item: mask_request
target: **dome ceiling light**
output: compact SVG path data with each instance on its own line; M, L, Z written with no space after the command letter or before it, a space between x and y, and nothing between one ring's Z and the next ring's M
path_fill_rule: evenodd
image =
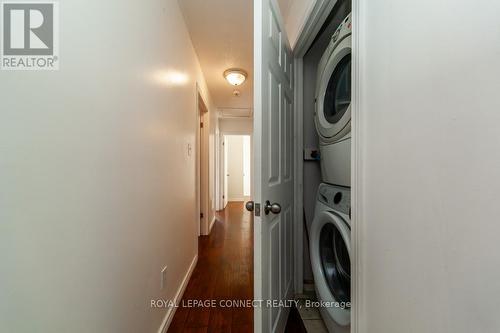
M247 73L244 70L240 69L227 69L223 74L223 75L230 85L237 86L243 84L247 77Z

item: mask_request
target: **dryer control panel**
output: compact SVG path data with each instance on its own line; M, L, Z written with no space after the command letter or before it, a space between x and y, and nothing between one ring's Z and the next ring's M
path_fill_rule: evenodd
M331 185L325 184L321 184L318 191L318 200L336 211L340 212L346 215L350 215L350 206L351 202L350 193L350 188Z

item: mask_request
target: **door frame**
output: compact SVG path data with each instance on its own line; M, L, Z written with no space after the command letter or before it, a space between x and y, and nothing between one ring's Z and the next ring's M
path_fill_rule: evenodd
M304 232L303 228L304 224L303 209L304 209L303 196L303 144L304 140L303 123L304 104L303 93L303 59L329 15L337 1L325 0L318 0L313 6L304 23L293 51L295 72L294 76L295 82L295 135L294 141L295 153L295 163L294 167L295 173L294 203L295 209L294 213L296 220L294 233L295 245L295 292L299 294L303 294L303 280L304 256L303 242Z
M362 162L361 129L360 96L359 83L361 79L361 74L359 68L360 40L358 27L359 23L359 0L352 0L352 83L351 116L351 199L351 249L352 253L351 262L352 269L351 294L352 303L351 320L351 332L355 333L359 332L360 314L363 293L359 273L362 262L360 246L362 218L361 214L362 200ZM300 30L299 36L294 46L295 80L295 137L294 141L295 151L295 183L294 194L295 216L296 220L294 233L295 249L295 291L298 295L303 293L303 288L304 246L303 239L304 235L303 206L303 114L304 110L303 97L303 59L335 5L337 1L325 0L317 0L310 10L306 15L305 21Z
M210 160L207 130L209 129L207 122L209 111L205 102L202 96L201 90L198 83L196 85L196 135L195 148L196 162L195 173L196 201L195 220L198 226L198 236L208 234L209 216L209 193L210 183L209 160ZM200 124L203 122L204 126L202 132ZM203 209L203 220L200 215ZM203 187L203 181L206 180L205 185ZM202 208L202 203L204 207Z
M219 131L217 139L217 165L216 169L217 175L217 189L218 187L217 195L218 199L217 208L218 211L225 209L226 205L225 198L226 200L225 180L225 176L226 172L225 167L225 134Z
M224 153L225 146L224 141L226 135L235 135L248 136L250 137L251 149L250 153L251 155L251 161L253 161L254 155L254 141L253 128L252 131L232 130L223 130L219 128L219 139L218 148L219 152L218 155L219 163L217 173L219 175L218 184L219 189L218 193L219 203L218 210L222 210L226 207L228 198L225 187L226 181L226 169L224 164L225 160L225 151ZM253 162L251 164L251 172L250 176L251 180L250 197L253 201L254 193L254 185L253 181L255 173Z

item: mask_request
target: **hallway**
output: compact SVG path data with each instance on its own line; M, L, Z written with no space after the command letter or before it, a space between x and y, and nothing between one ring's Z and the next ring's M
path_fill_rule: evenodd
M253 216L245 210L242 202L229 202L225 210L217 212L217 219L209 236L200 236L199 241L199 257L197 265L189 282L180 305L176 312L168 332L253 332L253 308L195 307L183 307L188 301L197 300L248 300L253 299Z

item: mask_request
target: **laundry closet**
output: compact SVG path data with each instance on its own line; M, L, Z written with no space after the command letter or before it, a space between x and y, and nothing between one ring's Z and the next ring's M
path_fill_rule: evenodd
M350 205L351 151L350 123L351 75L351 0L339 0L335 5L322 25L302 59L302 94L303 172L303 277L305 288L310 288L314 285L316 296L319 300L344 304L350 303ZM336 307L322 308L321 314L326 325L330 332L350 332L350 309L347 305L343 310Z

